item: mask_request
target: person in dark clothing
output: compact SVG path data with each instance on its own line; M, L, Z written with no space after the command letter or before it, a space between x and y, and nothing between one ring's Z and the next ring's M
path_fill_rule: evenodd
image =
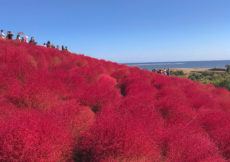
M49 40L46 45L47 45L47 48L50 48L51 46L51 44Z
M36 43L34 39L34 37L31 37L30 41L28 42L31 44L35 44L36 46Z
M62 47L62 51L66 50L65 49L63 44Z
M10 31L7 32L7 37L5 38L9 39L13 39L14 34Z
M170 69L168 67L167 71L167 75L170 76Z
M65 50L68 51L68 47L66 46L65 45Z
M16 40L20 41L20 35L17 35Z

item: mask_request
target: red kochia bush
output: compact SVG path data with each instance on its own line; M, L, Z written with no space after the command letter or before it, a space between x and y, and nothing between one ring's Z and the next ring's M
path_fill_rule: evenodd
M84 135L78 144L76 158L77 161L100 161L112 157L116 160L129 161L139 161L144 160L149 161L150 159L154 159L157 161L161 160L160 150L157 146L154 140L151 136L143 127L142 123L140 123L136 120L130 116L119 114L115 112L109 111L106 110L100 114L98 119L94 126L87 132Z
M200 116L200 119L205 130L206 130L210 137L216 144L219 148L222 154L229 159L230 157L230 136L229 132L230 126L230 120L229 116L230 114L229 112L215 111L205 110L207 111L202 111L199 116Z
M134 67L130 67L71 53L10 40L0 40L0 161L50 161L115 162L119 161L134 162L164 161L171 162L222 162L230 160L230 92L223 88L216 88L212 85L206 85L186 79L175 77L170 77Z
M84 105L90 106L95 112L99 110L100 110L100 108L106 105L114 104L119 101L119 100L121 96L120 92L118 88L116 88L116 80L113 78L107 75L101 75L98 81L94 83L90 84L85 88L84 93L80 97L79 102Z
M71 147L72 141L68 131L61 125L56 124L57 122L50 116L46 116L34 111L29 112L21 113L15 117L9 120L0 121L0 157L1 161L54 161L69 160L71 153Z
M48 114L52 116L55 116L56 120L59 120L56 122L60 122L60 124L65 126L71 132L74 137L79 137L80 133L81 134L90 128L90 126L94 123L95 119L95 114L91 109L90 107L83 106L79 106L77 102L73 100L67 100L69 101L64 101L59 105L52 108L47 111Z
M169 130L169 134L166 133L168 137L167 142L168 144L166 148L166 156L168 161L173 162L182 162L187 161L191 162L196 161L210 161L216 162L214 161L223 162L226 160L218 153L218 149L208 136L206 136L200 133L193 133L193 131L188 128L180 127L179 125L179 127Z
M34 74L34 75L27 78L24 82L21 87L21 91L17 92L13 91L9 94L8 98L14 103L18 106L22 108L28 108L45 109L49 108L53 106L58 103L58 90L62 88L58 83L59 82L52 79L52 80L48 78L49 75L44 72L42 73L38 72L38 74Z

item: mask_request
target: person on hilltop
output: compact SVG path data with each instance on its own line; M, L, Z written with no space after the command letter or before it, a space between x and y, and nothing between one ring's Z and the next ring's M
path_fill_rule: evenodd
M45 42L44 44L43 42L43 47L47 47Z
M62 47L62 51L66 50L65 49L63 44Z
M7 34L6 38L12 40L14 35L11 31L8 31Z
M52 43L51 48L55 48L55 45L53 44Z
M167 71L167 75L170 76L170 69L168 67Z
M69 51L67 46L65 46L65 51Z
M1 34L0 36L3 40L4 39L6 38L4 32L4 30L1 30Z
M157 72L157 70L156 69L152 69L152 72Z
M56 49L60 50L59 49L59 45L57 45Z
M35 44L36 46L36 43L34 39L34 37L31 37L30 41L28 42L31 44Z
M47 48L50 48L51 46L51 44L49 40L46 45L47 45Z
M20 41L20 35L17 35L16 40L19 41Z
M25 42L25 38L23 36L20 41L23 42Z
M28 43L28 36L25 36L24 42Z
M167 75L167 71L165 67L163 70L163 74L166 75Z

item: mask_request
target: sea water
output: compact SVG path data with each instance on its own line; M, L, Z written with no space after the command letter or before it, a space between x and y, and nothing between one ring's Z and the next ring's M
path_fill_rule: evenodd
M136 63L127 63L125 64L132 67L136 66L142 69L153 70L151 69L166 68L200 68L198 69L202 68L206 69L215 68L223 68L228 64L230 64L230 60L219 60L215 61L187 61L169 62L154 62Z

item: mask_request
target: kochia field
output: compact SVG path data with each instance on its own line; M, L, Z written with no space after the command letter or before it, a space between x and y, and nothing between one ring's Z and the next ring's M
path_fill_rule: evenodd
M63 51L7 40L0 40L0 161L68 161L91 162L180 162L222 162L230 160L230 92L223 88L216 88L212 85L206 85L186 79L171 77L128 66L96 59Z

